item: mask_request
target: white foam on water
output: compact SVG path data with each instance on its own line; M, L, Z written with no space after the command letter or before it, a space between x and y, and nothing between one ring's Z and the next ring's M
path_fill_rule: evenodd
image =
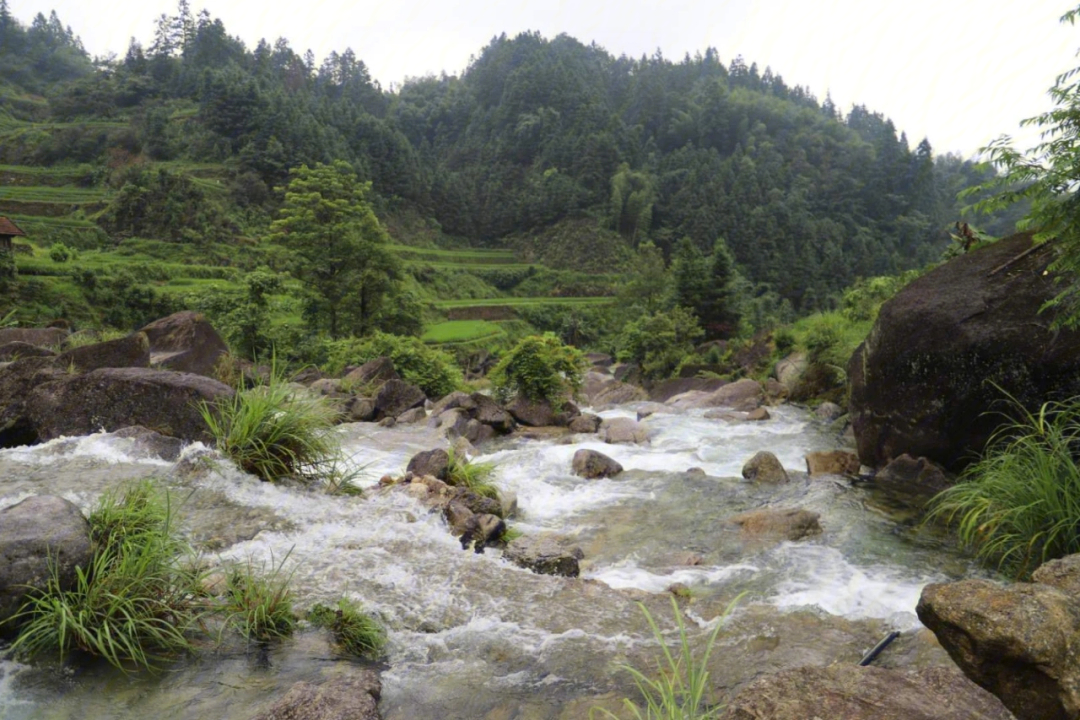
M679 568L666 573L658 573L640 567L631 559L625 563L600 569L584 574L586 578L598 580L615 589L636 589L653 593L663 592L673 584L680 583L690 587L723 583L733 577L757 573L760 568L750 564L738 564L708 567L699 566Z
M0 718L28 718L33 717L34 703L27 699L22 699L18 697L14 690L17 675L30 668L0 654Z
M18 447L0 450L0 458L26 465L46 466L61 460L81 458L94 460L108 464L130 463L135 464L143 464L154 467L171 467L172 463L164 460L139 448L136 439L117 437L111 433L101 432L90 435L74 437L62 436L39 445Z

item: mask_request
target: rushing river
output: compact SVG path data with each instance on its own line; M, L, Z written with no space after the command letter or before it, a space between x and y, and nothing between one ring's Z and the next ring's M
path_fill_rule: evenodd
M154 475L166 478L184 503L185 524L210 558L270 565L285 562L300 608L348 595L382 618L390 631L380 707L386 720L498 720L588 717L589 707L612 704L634 690L621 664L651 667L658 649L638 604L643 602L671 632L670 585L681 582L694 598L682 604L699 640L717 621L726 623L710 666L718 697L763 673L797 665L853 662L892 628L906 632L882 662L903 667L947 663L944 653L923 632L913 611L922 585L971 573L971 567L937 536L888 514L873 494L840 478L795 476L789 485L762 488L741 481L741 465L758 450L772 450L789 470L802 470L806 451L834 449L836 441L804 411L784 406L768 422L731 424L692 413L649 416L650 441L642 446L605 445L589 435L564 439L496 441L480 459L496 463L495 485L517 495L521 516L513 525L527 535L556 534L580 546L586 555L579 580L537 575L507 563L497 550L464 553L441 519L404 492L374 488L380 475L401 473L413 453L446 444L424 425L387 429L368 424L342 425L343 443L371 487L363 498L337 497L262 483L220 459L179 474L170 463L138 456L129 440L102 434L0 452L0 508L34 494L59 494L88 510L102 491L123 480ZM246 720L300 680L320 681L354 669L314 630L268 648L214 647L162 674L126 676L105 666L24 666L9 658L0 659L0 716L6 720L108 718L131 720L176 718ZM764 507L800 507L820 513L824 534L795 543L748 543L725 519L740 511ZM619 461L627 471L614 479L586 480L570 475L571 456L581 447L597 449ZM735 612L722 621L723 609L742 593ZM634 417L633 405L602 414Z

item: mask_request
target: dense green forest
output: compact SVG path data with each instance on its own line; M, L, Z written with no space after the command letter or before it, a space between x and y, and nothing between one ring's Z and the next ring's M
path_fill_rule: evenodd
M912 144L888 119L864 106L842 109L739 57L724 65L715 48L674 62L660 54L632 59L563 35L548 39L534 33L494 37L461 75L414 78L390 92L378 86L353 50L332 53L319 64L310 52L301 55L283 39L249 49L204 11L196 16L182 0L175 15L157 18L149 45L133 40L123 56L92 59L55 13L23 25L0 0L0 212L20 222L43 252L19 262L21 313L57 314L124 328L179 304L195 305L220 318L244 304L248 326L266 312L291 329L290 346L302 345L301 328L321 328L336 336L385 330L410 333L455 317L453 303L514 297L490 316L472 314L480 335L501 332L486 320L530 323L587 345L615 329L684 307L696 313L704 339L730 336L839 306L842 290L861 278L896 274L941 259L953 222L964 218L955 195L993 172L951 154L935 155L928 139ZM308 322L331 307L309 287L318 271L283 231L292 168L334 166L382 223L356 249L364 258L343 282L373 283L375 273L389 278L351 327ZM1007 233L1014 218L1001 215L978 221L991 234ZM602 318L601 297L626 299ZM63 254L69 250L83 258L76 272ZM29 282L36 273L53 285Z

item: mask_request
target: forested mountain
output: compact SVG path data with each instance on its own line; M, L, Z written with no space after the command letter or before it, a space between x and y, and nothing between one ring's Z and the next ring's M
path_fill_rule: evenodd
M183 0L175 16L160 16L148 48L134 41L122 57L90 61L77 38L54 14L23 27L0 0L0 125L10 125L0 149L0 163L46 166L87 162L97 170L91 181L118 190L110 206L94 219L113 236L140 235L182 242L264 236L290 167L344 159L373 186L378 214L426 218L426 226L474 245L514 247L557 266L567 253L551 248L572 227L578 258L621 237L623 259L648 240L669 256L684 236L706 255L722 237L754 293L775 295L803 313L825 305L856 278L892 273L937 259L948 242L947 228L961 216L954 196L985 173L954 155L935 156L928 140L912 145L887 117L859 105L844 113L806 88L788 86L780 75L737 57L725 66L715 49L674 62L660 55L631 59L563 35L548 40L536 33L494 37L462 75L411 79L392 92L378 86L354 52L332 53L318 66L310 52L300 55L284 39L248 48L205 12L195 16ZM227 194L208 193L187 175L166 176L168 165L225 164ZM138 196L140 213L122 203L131 202Z

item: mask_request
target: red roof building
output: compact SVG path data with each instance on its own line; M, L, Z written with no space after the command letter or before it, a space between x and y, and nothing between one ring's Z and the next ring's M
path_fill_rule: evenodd
M25 237L26 233L19 228L15 223L6 217L0 215L0 249L11 253L13 249L12 244L13 237Z

